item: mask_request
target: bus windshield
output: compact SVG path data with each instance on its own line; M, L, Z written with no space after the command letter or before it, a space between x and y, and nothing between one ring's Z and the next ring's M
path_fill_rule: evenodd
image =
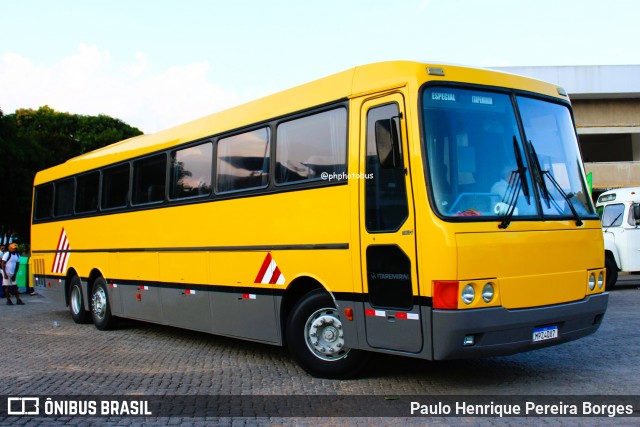
M444 217L462 217L494 220L507 216L515 218L562 217L578 217L594 213L583 183L580 156L569 110L562 105L523 96L513 97L507 93L449 87L430 87L423 91L423 119L431 189L437 212ZM520 112L524 137L519 124L517 111ZM519 109L514 108L514 98Z

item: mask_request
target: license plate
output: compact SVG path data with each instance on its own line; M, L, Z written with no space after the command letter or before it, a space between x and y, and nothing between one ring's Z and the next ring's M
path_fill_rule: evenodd
M553 339L558 337L558 326L550 326L548 327L535 328L533 334L533 341L535 342Z

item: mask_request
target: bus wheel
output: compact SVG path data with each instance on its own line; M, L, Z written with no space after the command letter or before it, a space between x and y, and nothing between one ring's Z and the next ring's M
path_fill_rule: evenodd
M355 376L365 365L369 355L365 352L351 349L345 346L342 323L331 297L322 290L316 290L303 297L293 308L287 322L286 336L289 350L293 357L304 370L316 377L341 379Z
M75 323L82 324L90 323L91 319L91 315L89 311L84 308L82 291L80 278L76 275L73 275L70 282L69 299L69 304L72 318Z
M617 281L618 274L618 270L617 265L613 257L608 254L605 258L606 278L606 283L605 288L607 291L611 291Z
M111 314L110 305L108 298L107 286L105 281L102 277L98 277L95 282L92 290L91 303L93 322L97 329L102 330L109 330L114 328L117 319Z

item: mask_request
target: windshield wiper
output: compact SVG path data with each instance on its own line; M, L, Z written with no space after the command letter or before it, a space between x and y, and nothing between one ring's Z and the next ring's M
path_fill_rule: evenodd
M527 202L530 206L530 194L526 174L526 168L523 161L522 156L520 152L517 139L515 135L513 137L513 144L514 152L518 168L517 170L522 187L523 194L525 195Z
M528 204L530 205L530 194L526 174L526 169L518 145L516 136L514 134L513 143L515 157L518 168L514 171L512 171L509 180L507 190L503 198L502 203L508 206L507 210L503 215L499 228L505 229L509 226L515 211L518 196L521 190L526 198Z
M548 208L550 208L552 198L546 185L545 176L548 177L551 182L566 202L575 218L576 226L580 226L584 224L570 199L576 195L573 193L566 194L549 170L542 170L534 147L531 141L528 141L533 158L534 175L535 177L542 195L546 202Z
M614 226L614 225L623 214L624 210L623 212L620 212L615 218L608 226L602 226L605 228L604 231L607 231L609 227L610 228Z

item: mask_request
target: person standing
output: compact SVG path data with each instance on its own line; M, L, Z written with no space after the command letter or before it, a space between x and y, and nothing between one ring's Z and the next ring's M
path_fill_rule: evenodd
M0 241L0 266L1 268L2 258L6 250L6 248L5 244ZM2 286L4 273L0 273L0 286ZM4 289L3 291L3 296L4 294ZM1 237L0 239L1 241Z
M2 255L1 266L3 278L2 286L4 291L4 294L7 299L7 305L13 305L10 296L12 292L16 298L16 304L20 305L24 305L23 301L20 298L16 281L16 277L20 264L20 256L18 253L18 245L12 242L8 247L8 251Z

